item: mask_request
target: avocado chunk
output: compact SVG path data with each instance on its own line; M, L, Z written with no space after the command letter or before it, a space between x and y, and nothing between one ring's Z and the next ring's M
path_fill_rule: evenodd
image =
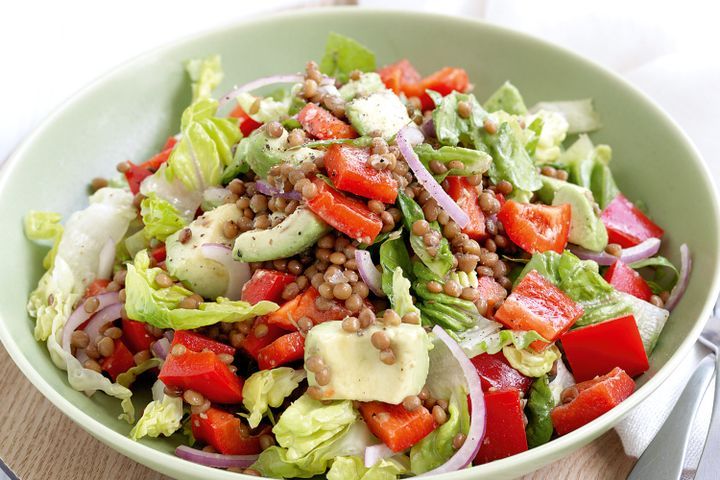
M214 299L225 294L229 281L229 273L225 267L217 261L206 258L202 252L201 245L210 243L221 244L231 247L231 241L223 235L223 225L229 221L239 221L243 214L234 204L225 204L205 213L192 222L188 227L192 235L186 243L182 243L178 240L182 230L175 233L166 239L166 266L169 273L185 284L192 290L205 298Z
M569 204L571 208L571 223L568 241L592 251L601 251L607 246L608 240L607 230L595 210L595 202L590 190L567 182L548 177L542 176L543 187L537 193L542 202L554 205Z
M389 90L372 94L364 98L357 98L346 105L346 114L352 125L363 137L373 132L378 131L386 140L391 138L403 127L411 122L406 109L399 97Z
M380 401L398 405L406 396L419 394L425 383L429 369L429 355L430 341L423 327L404 323L397 326L387 326L377 323L358 333L351 333L343 330L341 321L329 321L316 326L308 332L305 342L305 360L312 356L318 356L328 369L330 380L326 386L318 386L313 372L307 371L309 385L319 387L325 399L343 399L363 401ZM380 331L385 331L397 360L391 366L380 361L379 350L372 345L371 338L373 334Z
M367 73L363 73L358 80L351 80L339 89L339 94L345 101L349 101L357 97L366 97L372 94L385 91L386 88L379 74L372 72Z
M489 112L504 111L510 114L517 115L525 115L527 112L527 108L521 95L517 88L507 80L500 88L493 93L483 106Z
M305 207L298 207L295 211L279 224L269 230L254 230L242 233L236 238L233 251L234 259L246 262L258 262L293 256L311 247L325 234L330 230L330 226Z

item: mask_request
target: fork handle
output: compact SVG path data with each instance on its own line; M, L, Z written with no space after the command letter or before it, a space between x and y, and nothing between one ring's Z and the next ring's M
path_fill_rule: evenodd
M716 351L716 358L715 390L713 407L709 431L695 476L695 480L713 480L718 478L718 472L720 472L720 351Z
M682 472L683 463L693 421L696 413L714 370L714 355L710 354L702 360L689 380L670 414L658 433L640 457L627 479L630 480L667 479L679 479Z

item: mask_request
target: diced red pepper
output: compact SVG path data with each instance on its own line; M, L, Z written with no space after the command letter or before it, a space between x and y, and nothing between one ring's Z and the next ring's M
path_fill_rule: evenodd
M239 119L239 127L244 137L249 136L253 131L262 126L262 123L258 122L253 119L243 110L241 106L237 106L230 114L230 117Z
M610 203L601 214L601 219L607 230L609 243L618 243L624 248L632 247L650 238L661 238L664 233L663 229L656 225L641 211L622 194L618 194Z
M466 177L454 176L448 176L446 179L449 185L448 193L463 211L469 216L470 220L468 224L461 231L474 239L482 239L485 235L485 217L479 205L479 198L475 187L469 183Z
M484 437L474 463L481 464L504 458L526 451L528 447L520 395L519 391L515 389L509 389L485 393L486 425Z
M162 150L158 153L145 162L140 165L140 167L148 169L152 171L157 171L163 163L167 161L177 141L176 137L170 136L167 140Z
M562 253L566 245L570 229L571 215L571 206L567 204L552 206L537 204L524 204L508 199L501 208L497 216L511 241L527 252L532 253L551 251Z
M570 402L555 407L551 412L551 419L558 435L564 435L579 428L606 413L631 395L635 387L634 381L621 368L614 368L611 372L603 376L574 385L578 395Z
M105 292L106 288L111 281L108 279L96 279L86 288L85 298L98 295Z
M395 203L398 193L398 185L389 170L377 170L367 163L371 153L369 148L363 148L340 144L333 144L328 148L324 157L324 164L330 178L337 189L349 192L367 198L390 204Z
M147 168L134 164L128 160L128 168L124 174L127 181L132 194L136 196L139 192L142 181L149 176L150 176L154 173Z
M400 452L416 444L435 429L435 424L432 414L423 405L412 411L407 411L402 404L395 405L374 401L360 404L359 410L371 432L380 439L394 452Z
M492 312L493 307L499 302L503 300L507 297L507 292L505 288L500 285L497 281L490 277L481 276L478 280L478 292L481 298L486 301L488 312Z
M322 140L347 138L348 139L357 138L357 133L353 127L334 116L333 114L314 103L308 103L298 114L298 120L305 131L315 138Z
M164 243L155 248L151 251L151 255L156 262L156 263L160 263L166 260L166 247Z
M322 219L336 229L347 235L351 238L371 243L380 232L383 225L382 221L378 215L370 211L365 203L348 197L334 189L321 179L315 179L314 183L318 191L316 195L307 202L309 208Z
M352 313L342 305L335 303L327 310L319 310L316 305L315 301L319 297L319 293L315 288L311 286L306 291L284 304L276 311L267 316L268 325L274 325L289 330L297 330L297 321L303 317L308 317L316 324L334 320L341 320Z
M634 316L629 315L624 317L606 321L567 332L560 339L574 376L577 381L589 380L610 370L615 367L619 367L632 377L639 375L649 368L648 358Z
M274 341L287 333L287 330L277 325L269 324L266 316L256 318L251 330L244 338L241 343L241 348L254 359L257 360L260 350L269 345ZM267 333L263 334L259 337L255 334L258 331L262 332L265 328L267 326ZM260 330L256 330L259 325L264 325Z
M304 355L304 347L305 337L299 332L292 332L277 339L267 346L261 349L258 354L258 365L261 370L271 369L284 364L303 359Z
M613 265L609 267L603 276L605 280L618 290L627 293L645 301L649 301L652 295L652 291L648 284L638 272L618 259Z
M274 270L262 269L258 269L253 274L250 280L243 286L241 294L241 299L252 304L265 300L277 303L281 303L282 299L282 293L285 287L294 281L297 277L294 275Z
M176 330L173 337L172 345L181 344L192 351L199 352L207 350L211 351L217 354L228 354L234 356L236 349L229 345L224 344L197 333L185 330Z
M133 354L130 351L125 345L121 339L115 340L113 353L111 356L104 359L101 364L102 370L108 373L115 382L117 377L117 376L125 372L135 365Z
M480 377L482 386L485 392L496 390L516 389L526 394L533 382L532 378L527 377L512 367L507 360L502 352L491 354L486 353L475 356L471 360Z
M388 65L378 70L378 72L385 86L397 94L402 92L406 94L405 89L410 85L414 92L421 79L420 75L411 63L407 59L403 59L395 63Z
M158 377L167 386L178 388L185 390L190 389L202 394L205 398L216 403L235 404L242 402L242 395L243 379L230 371L227 365L220 360L216 354L210 351L200 352L195 352L187 350L181 355L169 354L165 361Z
M255 435L248 435L249 428L243 428L243 420L229 413L212 406L202 414L192 414L190 420L193 436L196 440L207 443L220 453L226 455L252 455L259 454L262 450L259 439L261 435L270 433L269 425Z
M123 318L122 323L123 338L130 350L135 353L145 350L149 350L151 348L151 344L156 341L156 338L149 334L147 331L145 323Z
M420 83L420 88L421 94L419 95L422 105L422 109L426 110L434 108L435 104L425 90L433 90L445 96L455 91L462 93L468 89L469 85L469 79L465 70L460 68L450 67L445 67L440 70L424 78Z
M534 330L547 340L553 342L572 326L584 313L583 308L536 271L532 269L515 288L495 314L494 319L515 330ZM548 344L540 341L536 341L531 345L537 350L546 348Z

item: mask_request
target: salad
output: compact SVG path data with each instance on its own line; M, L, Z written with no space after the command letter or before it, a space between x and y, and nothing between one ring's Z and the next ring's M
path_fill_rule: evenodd
M332 32L320 63L309 62L304 73L259 78L215 99L212 94L223 78L219 56L188 61L193 100L183 112L179 128L152 159L119 163L117 178L92 180L88 206L63 221L57 212L30 211L24 225L28 238L53 243L43 262L46 271L27 302L36 340L46 342L52 361L67 373L70 386L91 396L99 391L117 398L131 438L171 436L178 457L204 465L273 478L385 479L453 471L522 453L582 427L626 399L644 371L670 312L684 294L691 267L689 250L682 245L680 269L658 254L664 232L649 216L645 204L628 201L612 179L610 146L594 144L586 133L602 127L590 99L541 102L529 109L517 88L507 81L481 104L464 69L448 66L423 78L407 59L377 69L375 54L354 40ZM137 412L132 394L144 391L153 398Z

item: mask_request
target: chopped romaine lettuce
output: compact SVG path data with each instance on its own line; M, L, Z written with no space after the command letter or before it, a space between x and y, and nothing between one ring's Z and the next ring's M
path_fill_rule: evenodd
M594 108L592 99L585 99L566 101L541 102L533 106L530 110L533 114L542 110L561 113L567 121L569 134L592 132L602 127L599 115Z
M223 72L221 63L221 59L219 55L213 55L208 57L199 59L193 59L187 62L185 66L192 83L192 94L193 102L210 97L214 89L219 85L223 78Z
M133 440L138 440L146 436L153 437L158 437L159 435L170 436L181 428L181 423L183 415L183 402L181 397L168 396L164 392L165 385L158 379L152 387L152 393L153 399L145 408L143 414L131 431L129 435Z
M524 115L528 112L521 94L517 88L507 80L499 89L495 91L483 105L485 109L489 112L504 111L510 114L517 115Z
M560 156L562 143L566 137L568 126L566 119L559 113L543 110L541 110L536 113L528 115L525 120L529 127L537 136L533 138L534 144L534 152L533 157L536 163L550 163L556 161ZM541 126L538 134L532 127L538 125L537 121Z
M141 214L143 219L144 227L142 231L146 238L150 239L155 238L161 241L165 241L167 237L186 226L187 222L176 208L172 204L165 200L158 197L155 193L151 193L151 195L143 199L141 203Z
M283 402L298 386L306 377L305 371L284 367L280 367L275 369L258 371L250 376L245 382L243 388L243 404L249 412L248 421L251 428L256 428L270 407L279 407Z
M256 113L248 114L254 120L261 123L265 123L273 121L277 121L289 114L293 99L290 95L285 96L281 99L277 100L271 97L256 97L248 92L244 92L238 95L236 99L240 107L246 112L251 111L251 108L258 98L260 99L259 108Z
M636 297L625 293L619 292L618 294L623 303L628 304L637 324L647 355L650 356L655 347L659 337L669 316L669 312L662 308L657 307Z
M464 94L453 92L447 96L437 98L435 102L437 106L433 112L432 116L437 138L442 145L456 146L460 145L485 151L481 130L488 115L472 94ZM466 119L459 115L457 107L460 101L467 103L471 108L471 116Z
M505 347L511 345L523 350L536 341L548 342L534 330L529 331L513 330L500 330L502 326L498 323L483 318L480 322L468 330L458 333L459 344L470 358L483 353L494 354L502 350Z
M25 216L24 223L24 230L27 238L34 241L43 240L52 240L52 247L43 260L43 266L47 271L53 266L55 258L64 229L61 224L61 215L54 212L31 211Z
M463 163L463 168L450 168L444 173L434 175L435 179L440 183L448 176L468 176L485 173L492 163L492 158L487 153L483 151L459 147L448 146L444 146L436 150L427 144L419 144L414 149L425 168L431 171L429 166L430 162L434 160L439 162L448 167L448 164L453 161L459 161Z
M345 456L336 458L326 476L327 480L396 480L398 476L407 472L407 468L401 463L393 459L382 459L373 466L369 468L364 466L364 460L358 456Z
M409 313L416 313L420 316L420 310L414 305L410 290L411 284L409 280L404 276L402 267L399 266L395 268L392 279L392 290L391 305L395 312L401 317Z
M362 72L372 72L376 70L375 56L373 52L358 42L352 39L334 32L330 32L326 44L325 53L319 65L319 68L321 72L330 76L343 83L347 81L350 73L354 70L358 70Z
M657 256L631 263L629 266L636 270L644 268L650 268L655 269L655 273L652 279L648 280L648 283L655 294L658 294L664 291L670 291L675 285L679 277L679 272L676 266L663 256Z
M500 124L496 133L486 135L485 140L493 160L489 173L491 180L496 184L503 180L507 181L513 185L513 198L528 201L531 192L538 190L542 187L539 173L527 152L523 138L523 134L516 120L509 119Z
M539 353L528 348L520 349L512 345L503 347L503 353L510 365L524 375L531 377L539 377L549 372L552 368L555 361L561 358L561 352L554 344Z
M382 268L382 289L392 303L394 294L393 285L393 277L396 269L400 268L405 275L412 275L412 264L403 238L401 235L394 238L389 238L382 243L380 247L380 264Z
M533 448L546 443L551 439L553 432L553 425L550 416L550 412L556 405L550 388L547 374L536 379L531 386L525 411L528 422L526 428L526 435L529 448Z

